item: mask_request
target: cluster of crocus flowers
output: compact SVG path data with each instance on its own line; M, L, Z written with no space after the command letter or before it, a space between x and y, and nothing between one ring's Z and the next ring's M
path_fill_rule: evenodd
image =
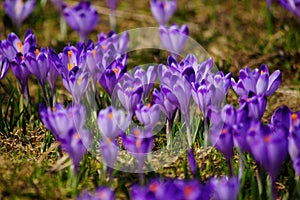
M35 0L29 0L25 2L22 0L6 0L3 2L3 6L5 11L10 18L13 23L18 28L20 28L25 19L29 16L34 9L35 5Z
M234 148L240 149L242 153L249 153L259 165L263 166L270 176L274 187L281 166L289 153L292 160L296 173L299 173L299 140L298 135L299 113L293 113L285 108L277 110L272 117L271 124L264 125L261 120L266 108L267 98L274 93L281 83L281 72L277 70L270 74L267 67L263 65L252 71L248 68L242 69L236 82L229 73L225 75L222 71L212 73L213 60L209 59L199 63L194 55L189 55L178 62L176 57L169 56L165 65L161 63L158 67L150 66L147 70L140 67L135 67L130 74L127 70L127 55L125 54L128 44L129 37L127 32L119 36L112 32L107 35L101 33L98 37L98 41L94 44L91 40L87 43L80 42L73 46L68 44L59 55L49 48L37 48L34 34L29 29L22 42L16 34L11 33L6 40L1 41L0 59L2 79L10 65L22 88L22 94L26 97L27 79L31 74L38 80L44 91L46 102L50 105L45 89L45 82L49 83L53 96L55 92L55 83L58 76L62 77L63 85L72 95L74 100L73 106L67 109L59 104L51 108L42 108L40 112L43 123L53 134L62 147L69 155L76 169L78 169L80 161L87 150L92 140L91 132L84 128L85 112L81 102L86 90L90 88L90 80L92 80L94 89L100 84L110 98L113 104L118 99L124 110L117 109L112 106L100 110L97 121L100 135L100 151L103 158L108 167L114 168L120 147L126 149L137 161L138 172L142 173L149 154L152 150L154 143L154 131L161 114L165 116L167 123L167 147L173 141L171 136L175 113L181 114L186 127L186 137L188 142L187 155L192 174L197 178L197 160L192 153L193 139L190 127L190 105L193 100L202 113L204 128L204 145L208 145L208 139L225 157L229 165L231 177L225 180L212 182L211 185L233 182L225 185L229 188L237 186L231 164ZM239 107L235 108L231 105L222 105L231 85L239 97ZM129 126L129 123L139 121L138 126ZM160 80L160 85L154 88L156 79ZM276 192L273 186L273 194L275 198ZM219 198L216 193L213 198Z
M72 160L75 171L78 171L80 162L88 150L92 140L91 131L84 129L86 115L84 107L79 104L71 106L67 109L61 104L57 104L52 109L41 106L40 110L40 115L43 122L47 129L49 129L56 139L60 144L63 150L67 152L71 159Z
M213 177L205 184L201 183L196 179L189 180L171 179L165 179L167 178L159 179L153 179L145 186L134 185L131 190L131 197L133 200L142 199L179 199L185 199L192 200L201 199L205 200L214 199L237 199L240 187L240 184L237 177L230 177L232 178L225 177L219 178Z

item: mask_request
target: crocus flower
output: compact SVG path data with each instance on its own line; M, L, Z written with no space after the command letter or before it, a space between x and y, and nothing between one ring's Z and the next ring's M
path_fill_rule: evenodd
M148 97L148 93L149 93L156 79L156 74L154 66L149 66L146 71L143 69L139 67L135 67L133 71L133 77L138 80L140 81L140 83L143 87L143 98L144 98Z
M300 112L298 111L299 112L291 113L290 111L290 115L288 119L290 119L290 126L288 140L288 148L289 154L292 160L294 170L297 175L300 175Z
M21 87L21 92L25 100L28 101L29 99L29 94L27 82L30 75L30 72L27 67L24 61L24 57L20 52L16 57L11 63L12 70L14 74L19 82Z
M61 104L57 104L53 109L49 108L41 107L40 110L40 115L43 122L46 128L50 130L60 144L63 149L68 153L73 162L74 168L78 171L80 162L89 147L91 143L91 135L89 131L84 129L85 117L85 111L84 107L79 104L70 107L66 110Z
M159 121L160 115L159 106L156 104L152 105L150 102L146 104L148 105L140 104L138 105L136 110L135 111L136 116L138 119L143 125L145 129L145 130L152 131L155 127L156 123Z
M151 132L142 132L140 128L135 127L134 129L133 127L131 134L127 136L124 134L121 135L123 144L127 151L134 156L136 160L138 165L138 172L142 174L144 163L148 154L149 154L152 149L153 145L153 136Z
M278 0L279 3L285 8L291 12L298 17L300 17L300 5L299 0Z
M170 18L171 18L175 11L177 6L177 4L176 0L150 0L150 4L152 15L153 15L160 25L167 25Z
M261 164L271 177L272 185L273 198L276 199L275 181L279 173L280 169L286 158L288 154L288 150L287 131L284 129L279 129L278 127L275 129L270 126L265 126L263 130L259 132L253 131L252 135L248 135L247 140L249 144L251 150L251 154L257 163Z
M58 56L50 47L48 50L48 55L50 63L49 64L49 70L46 78L51 90L52 94L52 105L56 104L55 103L55 84L58 78L59 74L59 69L62 68L62 65Z
M116 60L114 60L105 70L101 76L99 80L99 82L104 89L106 90L110 97L111 96L112 96L116 86L120 79L122 78L126 71L126 66L124 62L121 61L123 60L118 59Z
M117 34L113 31L110 31L107 35L102 32L103 33L98 34L98 40L96 44L100 46L104 52L110 51L110 55L111 54L116 58L125 54L126 54L129 40L129 35L128 31L126 31L122 34Z
M92 193L88 191L84 191L81 195L77 197L77 200L109 200L115 200L114 193L110 188L104 186L100 186L102 187L97 188L95 192Z
M9 64L8 59L1 55L0 56L0 80L2 80L5 76L8 70L9 66Z
M247 106L248 108L248 117L260 120L262 117L264 113L266 108L267 100L265 95L256 95L252 92L250 91L248 95L249 96L241 97L239 98L239 102L241 107L243 106Z
M81 41L85 42L89 34L96 26L98 22L99 17L96 9L92 6L90 2L85 1L81 1L80 3L71 8L65 8L64 11L64 15L67 22L70 26L73 29L77 32L78 32Z
M37 48L35 51L36 52L30 52L25 55L25 63L28 68L28 69L38 80L42 88L42 90L44 94L45 99L48 105L49 105L49 102L46 90L45 84L48 72L49 72L50 68L50 60L46 51L46 49L42 48L40 52Z
M173 116L176 110L176 106L167 98L167 95L173 95L169 90L161 86L160 91L155 88L152 94L153 100L154 101L156 105L158 105L161 111L163 112L167 119L166 138L167 136L167 146L168 148L171 142L171 136L173 120Z
M200 82L203 80L210 80L209 78L212 74L213 60L214 59L210 58L205 61L201 63L197 63L197 59L194 54L189 54L183 59L178 63L175 57L169 56L167 62L169 68L179 72L184 75L188 79L190 83L195 82ZM191 73L189 75L188 71L189 72ZM192 68L193 70L190 69Z
M100 133L102 136L102 138L100 142L100 146L101 154L105 162L108 167L108 169L113 168L119 151L119 147L117 142L116 139L121 133L122 132L126 130L128 126L130 121L129 120L125 115L125 113L121 110L117 110L111 106L107 108L100 111L99 113L97 123L98 121L98 126Z
M3 4L4 9L7 14L15 25L19 28L20 28L25 19L28 17L33 10L35 5L35 0L29 0L25 2L22 1L24 0L5 0Z
M235 108L231 105L225 105L221 111L217 109L213 108L210 109L209 116L213 124L213 125L210 130L210 138L211 144L217 148L224 156L225 157L230 169L230 174L232 174L233 173L232 168L231 159L233 156L233 134L232 127L236 122L236 112Z
M112 30L115 30L116 24L115 11L117 6L118 0L107 0L107 3L110 9L110 25Z
M123 81L118 83L116 87L116 94L118 97L122 105L128 112L131 117L134 113L135 109L136 109L138 104L142 102L143 90L143 86L140 82L133 78L128 73L126 74L125 74L123 78L124 78ZM114 96L113 100L115 98Z
M24 55L31 50L35 50L36 48L36 40L35 36L31 30L29 29L28 29L25 34L23 44L22 42L18 36L14 33L10 33L8 36L7 40L1 41L1 49L4 56L8 58L9 62L13 61L13 59L15 59L17 55L18 54L22 56Z
M113 168L118 155L119 150L119 146L116 140L117 139L113 139L107 138L105 139L100 141L100 148L101 154L105 162L108 167Z
M261 65L259 69L255 68L252 72L247 66L245 69L241 69L239 79L236 83L232 77L231 82L232 86L235 92L240 96L247 96L250 91L255 94L260 95L266 95L267 97L273 94L278 88L281 82L281 72L278 70L274 71L270 76L268 69L266 65Z
M71 93L75 103L80 103L81 100L83 96L87 90L89 82L90 74L87 72L82 72L82 70L78 67L77 66L73 68L72 69L68 74L68 77L63 77L63 84L66 89Z
M98 117L98 127L100 131L100 132L105 139L108 138L112 140L119 136L121 132L126 130L129 124L129 120L126 116L123 110L118 110L111 106L109 106L109 107L100 111Z
M164 26L160 26L160 35L161 41L163 45L166 49L168 51L173 55L180 55L181 52L184 48L188 38L189 33L187 25L183 24L181 28L180 28L175 24L168 29L168 27Z
M213 177L209 182L212 192L212 199L221 200L233 200L238 198L239 188L240 190L240 185L239 181L237 177L232 177L228 178L228 177L217 178Z

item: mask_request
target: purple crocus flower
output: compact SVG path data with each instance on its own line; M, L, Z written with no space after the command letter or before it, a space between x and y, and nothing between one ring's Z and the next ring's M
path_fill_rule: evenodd
M85 111L84 107L79 104L70 107L66 109L60 104L56 104L54 108L50 108L40 107L40 115L43 122L47 129L49 129L51 132L60 143L61 147L68 153L73 162L74 168L78 171L79 164L84 155L89 147L91 143L91 135L89 131L84 129L85 117Z
M0 80L2 80L5 76L9 68L9 64L8 59L0 54Z
M241 97L239 98L239 102L241 107L244 106L248 107L248 117L260 120L262 117L265 111L267 102L267 99L265 95L256 95L252 92L250 91L247 97Z
M210 131L210 138L211 144L217 148L224 156L225 157L230 169L230 172L231 176L233 172L232 169L231 159L233 156L233 135L232 126L235 124L237 115L236 112L235 108L231 105L225 105L221 111L212 107L209 112L209 117L211 120L213 124Z
M203 80L210 80L212 73L211 71L213 66L213 59L211 58L201 63L198 63L197 60L196 56L192 54L188 54L185 59L182 59L179 64L176 59L174 57L170 56L169 56L167 61L169 68L179 72L183 74L188 79L190 83L195 82L200 82ZM192 68L193 70L190 69Z
M82 70L78 67L77 66L73 68L72 69L68 74L68 77L63 77L63 84L66 89L71 93L75 103L80 103L81 100L83 96L87 90L89 82L90 74L87 72L82 72Z
M30 14L33 10L35 5L35 0L29 0L25 2L22 1L24 0L5 0L3 4L4 9L7 14L15 25L19 28L20 28L23 22Z
M161 86L160 91L155 88L152 94L153 100L154 101L156 105L158 105L161 111L163 112L167 119L167 126L166 130L167 142L167 146L168 148L171 142L171 136L173 120L173 115L175 114L176 108L176 107L167 97L169 94L174 96L168 89Z
M239 181L237 177L232 177L228 178L228 177L217 178L213 177L209 182L210 187L211 185L212 195L212 199L221 200L233 200L238 198L239 188L240 190L240 185Z
M127 118L123 110L116 110L114 107L110 106L109 107L100 111L98 117L98 127L100 131L100 132L104 138L109 138L112 140L119 136L121 132L126 130L128 126L130 121L128 117Z
M106 90L110 97L111 96L112 96L116 86L120 79L122 78L126 71L126 60L124 64L124 60L116 59L118 60L114 60L105 70L99 80L99 82L104 89Z
M150 102L146 104L148 105L140 104L138 105L136 110L135 111L136 116L138 120L142 123L145 129L145 130L152 131L155 127L156 123L158 122L160 117L160 113L159 106L156 104L152 105Z
M92 6L90 2L86 1L82 1L78 3L78 4L71 8L65 8L64 11L64 15L67 22L73 30L74 29L79 34L80 38L81 41L85 42L90 32L97 26L98 20L99 17L96 9Z
M278 0L279 3L285 8L291 12L295 15L300 18L300 4L299 0Z
M24 61L29 70L38 80L42 88L42 90L44 94L45 99L48 105L49 105L49 102L46 90L45 84L48 72L49 72L50 68L50 60L46 51L46 49L42 48L40 52L37 48L35 51L36 52L29 52L26 54L25 55L25 61Z
M93 193L86 191L84 191L81 195L77 197L77 200L113 200L115 199L114 194L114 192L109 188L104 186L100 186L102 187L97 188L95 192Z
M126 73L123 78L123 81L118 83L116 87L116 94L118 97L122 105L128 112L131 117L134 113L135 109L136 109L138 104L142 102L143 90L143 86L139 81L139 80L133 78L130 74Z
M105 162L108 167L113 168L119 152L119 146L116 139L113 139L107 138L105 139L100 141L100 148L101 154Z
M232 77L231 82L232 86L235 92L240 96L247 96L250 91L255 94L260 95L266 95L267 97L273 94L278 88L281 82L281 72L278 70L274 71L270 76L268 69L266 65L261 65L259 69L255 68L252 72L247 66L245 69L241 69L239 79L236 83Z
M170 18L171 18L175 11L177 6L177 4L176 0L150 0L150 5L152 14L156 20L157 20L160 25L167 25Z
M18 54L20 54L22 56L24 55L31 50L35 50L36 48L36 40L35 36L31 30L29 29L28 29L25 34L24 39L24 43L22 43L22 42L18 36L14 33L10 33L8 36L7 40L1 41L1 50L4 56L8 58L9 62L13 61L17 55Z
M181 28L180 28L175 24L168 29L168 27L164 26L160 26L160 35L161 41L163 45L166 49L168 51L173 55L178 56L176 55L180 55L181 52L184 48L188 38L189 33L187 25L183 24Z
M100 111L99 113L97 122L100 133L102 135L102 139L100 142L100 146L101 154L105 162L108 167L108 169L113 168L119 151L119 147L117 142L116 139L121 133L121 132L125 132L130 122L129 118L126 117L124 112L121 110L117 110L111 106L107 108Z
M143 87L143 98L149 97L148 96L148 95L156 79L156 74L154 66L149 66L146 71L143 69L139 67L135 67L134 69L133 76L134 78L140 81L140 83Z
M290 114L288 119L290 119L290 126L288 140L288 151L290 156L292 160L294 170L297 175L300 175L300 113L299 111L294 113L290 112L289 114Z
M136 127L132 129L131 134L127 136L124 134L121 135L123 144L124 146L128 151L128 152L134 156L137 162L138 166L138 172L142 174L144 163L148 154L149 154L153 147L153 136L152 132L143 132L138 128Z
M251 154L257 163L260 163L269 174L271 177L273 194L273 198L276 199L276 195L275 184L276 179L279 174L280 169L286 158L288 154L288 148L287 133L286 129L273 128L269 125L264 127L263 131L257 132L254 131L252 135L248 135L247 140L249 144L251 150Z
M24 59L24 57L20 52L16 57L11 63L12 70L14 74L19 82L21 87L21 92L25 100L28 101L29 99L29 92L27 82L30 75L30 72L25 64Z
M110 31L106 36L103 32L99 34L98 35L98 40L96 45L100 46L103 51L105 52L109 52L115 58L116 58L125 54L126 54L129 40L129 35L128 31L126 31L121 35L117 34L113 31Z
M55 93L55 84L58 78L59 74L59 69L63 68L62 67L62 64L57 54L50 48L49 47L47 54L48 54L49 62L49 70L47 74L47 78L46 78L51 90L52 94L52 105L54 105L56 100Z

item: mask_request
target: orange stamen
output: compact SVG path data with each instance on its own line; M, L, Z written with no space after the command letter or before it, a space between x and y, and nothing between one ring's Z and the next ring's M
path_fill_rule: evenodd
M155 182L156 183L151 183L149 187L149 190L152 192L158 191L156 190L159 188L159 184Z
M96 56L96 50L94 50L96 49L92 50L92 53L95 59Z
M227 134L227 129L225 128L223 128L221 134Z
M107 46L106 45L102 45L103 50L106 50L107 48Z
M109 138L106 138L107 145L108 144L109 144L113 141Z
M191 197L189 196L193 193L194 189L193 187L189 185L190 186L186 186L184 190L184 197L186 198Z
M151 103L148 102L147 105L148 109L149 108L151 107Z
M22 42L18 42L17 45L19 49L19 52L22 53L23 53L22 46Z
M113 116L112 112L111 111L108 115L108 117L111 121L113 117Z
M75 136L75 139L79 140L80 138L80 137L79 133L75 133L74 138Z
M266 143L270 142L271 139L270 135L266 135L264 139Z
M298 114L297 113L293 113L291 117L294 125L296 125L297 120L298 116Z
M52 112L55 112L56 110L56 108L54 107L52 107Z
M137 138L140 134L140 131L137 129L134 130L134 134Z
M39 49L36 49L35 52L36 56L38 56L40 52Z
M139 149L141 146L142 140L138 138L136 141L136 147Z
M116 68L111 69L113 70L116 75L118 73L118 69Z

